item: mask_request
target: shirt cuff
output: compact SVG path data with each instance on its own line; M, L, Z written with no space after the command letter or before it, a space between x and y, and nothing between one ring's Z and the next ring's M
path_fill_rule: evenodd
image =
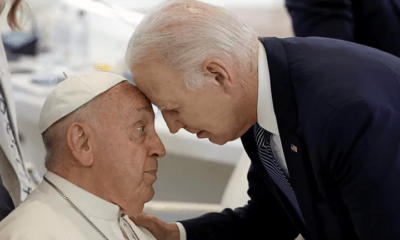
M183 225L179 222L175 222L177 225L179 229L180 235L180 240L187 240L186 230L185 229Z

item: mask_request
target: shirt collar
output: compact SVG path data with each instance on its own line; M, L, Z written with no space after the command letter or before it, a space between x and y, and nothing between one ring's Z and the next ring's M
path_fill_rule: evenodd
M45 175L46 178L58 188L83 212L88 215L106 220L117 220L120 215L120 208L116 205L96 196L77 186L67 180L52 172L48 171ZM39 187L40 190L47 193L49 188L56 190L51 186L47 182L43 181L43 182ZM54 194L60 194L55 192L54 192Z
M270 76L268 64L267 54L265 49L263 45L259 41L259 47L258 70L258 96L257 113L258 123L261 127L275 135L279 135L279 132L275 113L273 107L272 93L271 91Z

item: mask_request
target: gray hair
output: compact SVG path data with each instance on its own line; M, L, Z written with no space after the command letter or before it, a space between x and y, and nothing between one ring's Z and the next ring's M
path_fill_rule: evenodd
M256 63L258 47L257 42L257 36L254 30L243 23L237 17L223 9L193 0L174 0L166 2L145 16L134 32L129 43L126 56L126 62L130 68L136 64L144 63L158 58L164 61L166 65L184 76L185 81L187 88L197 88L204 85L204 78L202 77L201 66L205 60L213 57L217 57L231 64L235 64L235 68L244 68L250 71L256 69Z
M80 107L71 113L56 122L52 125L45 131L42 134L42 138L45 148L46 152L45 161L45 166L47 170L53 169L59 164L60 156L56 156L58 152L62 149L66 147L66 143L65 138L68 125L74 122L89 122L94 125L98 125L98 121L96 111L98 108L98 103L101 95L98 95L90 101Z

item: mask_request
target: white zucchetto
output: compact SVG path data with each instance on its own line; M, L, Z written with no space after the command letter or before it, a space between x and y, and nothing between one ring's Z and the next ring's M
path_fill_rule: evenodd
M56 85L56 86L46 99L41 112L39 122L39 129L41 134L53 124L59 120L85 104L97 96L123 81L127 81L127 79L121 76L115 74L104 72L84 72L68 78Z

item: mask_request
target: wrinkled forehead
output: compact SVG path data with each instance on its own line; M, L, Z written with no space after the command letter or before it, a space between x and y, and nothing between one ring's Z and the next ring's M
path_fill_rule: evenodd
M126 81L125 81L118 84L109 90L105 93L103 98L105 103L106 102L127 102L125 101L134 102L141 102L150 104L150 102L148 98L134 85Z
M151 103L147 97L135 86L129 82L125 81L115 86L106 92L102 97L99 106L99 110L102 112L115 112L112 114L116 114L120 115L128 112L132 113L132 109L136 109L143 108L152 109Z

